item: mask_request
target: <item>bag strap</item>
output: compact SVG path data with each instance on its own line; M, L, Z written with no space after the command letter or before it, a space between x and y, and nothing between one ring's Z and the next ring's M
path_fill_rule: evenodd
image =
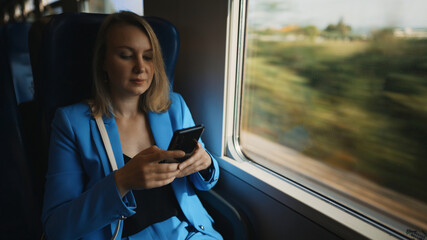
M106 130L105 125L101 117L97 116L99 117L95 117L96 122L103 142L104 146L106 150L109 161L113 171L118 170L117 165L112 148L111 143L109 139L108 134ZM116 228L112 236L111 240L115 240L119 232L120 227L122 220L123 222L124 217L122 216L118 221L117 227Z
M109 161L113 171L118 170L117 165L111 145L111 143L109 139L108 134L105 127L102 117L96 117L95 119L100 133L101 135L102 140L108 156Z

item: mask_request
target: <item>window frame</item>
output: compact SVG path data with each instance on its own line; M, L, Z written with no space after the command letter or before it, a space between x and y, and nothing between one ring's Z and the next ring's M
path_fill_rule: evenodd
M229 1L229 13L227 27L227 35L225 69L224 113L223 156L220 164L222 168L243 180L283 204L295 210L310 219L337 233L342 233L346 231L343 227L353 231L358 235L372 239L407 239L408 236L404 236L398 231L382 223L349 208L344 205L308 188L304 184L278 174L255 162L246 157L241 148L239 141L241 97L242 92L244 67L247 12L247 0Z

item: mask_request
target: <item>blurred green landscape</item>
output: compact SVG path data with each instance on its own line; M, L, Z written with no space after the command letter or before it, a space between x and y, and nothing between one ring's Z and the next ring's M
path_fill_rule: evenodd
M242 129L289 147L326 164L355 173L386 187L427 203L427 38L399 37L397 29L381 29L364 36L351 33L351 28L340 21L335 25L330 25L323 32L312 26L303 27L293 26L278 31L249 29L248 35L244 77L242 120Z

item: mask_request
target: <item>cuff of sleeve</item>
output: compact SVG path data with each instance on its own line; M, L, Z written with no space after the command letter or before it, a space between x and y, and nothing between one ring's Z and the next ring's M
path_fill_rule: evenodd
M215 170L214 168L214 164L213 163L206 169L202 170L198 172L200 175L204 180L204 181L209 182L211 181L214 175L215 174L213 174Z
M117 218L124 217L128 217L134 214L135 214L136 202L134 197L132 191L129 191L122 199L120 193L117 187L114 176L114 172L113 172L107 176L107 181L111 181L112 188L113 188L110 194L111 199L113 206L119 206L117 214L118 214Z

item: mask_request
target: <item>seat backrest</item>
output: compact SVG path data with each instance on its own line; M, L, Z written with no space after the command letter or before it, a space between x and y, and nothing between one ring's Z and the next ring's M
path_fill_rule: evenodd
M92 79L92 54L98 30L107 14L71 13L43 17L34 23L30 29L29 40L30 56L34 81L34 106L30 109L34 112L28 118L32 124L29 128L28 141L33 143L29 148L34 162L36 178L36 191L39 196L43 196L45 175L47 167L48 150L48 144L50 133L50 123L57 108L78 102L91 97ZM174 26L168 22L158 18L146 17L148 21L157 35L161 45L167 75L172 84L179 48L179 35Z
M37 209L39 205L38 199L34 194L34 177L31 171L32 167L24 143L20 112L18 106L19 103L31 100L32 96L32 92L30 88L32 80L20 77L28 75L20 75L22 72L31 73L28 59L28 51L25 50L27 35L27 31L29 27L29 23L16 23L3 26L0 31L0 134L0 167L3 171L0 178L1 186L0 191L5 195L0 200L0 205L3 206L1 216L9 216L0 220L0 231L4 239L35 239L40 237L41 229L41 224ZM16 64L18 67L19 71L16 73ZM25 66L30 69L23 69Z
M55 111L58 107L64 106L78 102L84 99L90 98L92 87L92 56L97 33L102 22L107 15L103 14L77 13L67 13L58 15L52 17L48 24L44 28L42 43L39 59L40 74L36 75L34 81L37 101L39 101L46 126L49 126ZM144 17L149 23L158 37L162 51L167 75L172 84L179 48L179 36L177 31L173 25L165 20L153 17Z
M5 33L7 36L7 43L8 49L7 49L9 58L11 71L18 105L21 103L31 101L33 100L34 91L33 86L33 79L30 61L28 43L28 33L32 23L26 22L21 23L11 23L6 26Z
M31 59L34 73L35 97L40 107L43 117L42 128L49 129L51 120L57 108L78 102L91 96L92 74L92 55L97 33L102 22L107 15L103 14L72 13L52 16L35 25L30 34L31 43L30 48ZM202 201L220 221L219 229L224 236L233 239L248 239L247 228L242 214L235 209L216 193L211 191L201 194ZM173 25L165 20L153 17L144 17L152 27L160 42L167 75L172 85L174 78L174 71L179 49L179 34ZM42 28L44 33L39 34Z

